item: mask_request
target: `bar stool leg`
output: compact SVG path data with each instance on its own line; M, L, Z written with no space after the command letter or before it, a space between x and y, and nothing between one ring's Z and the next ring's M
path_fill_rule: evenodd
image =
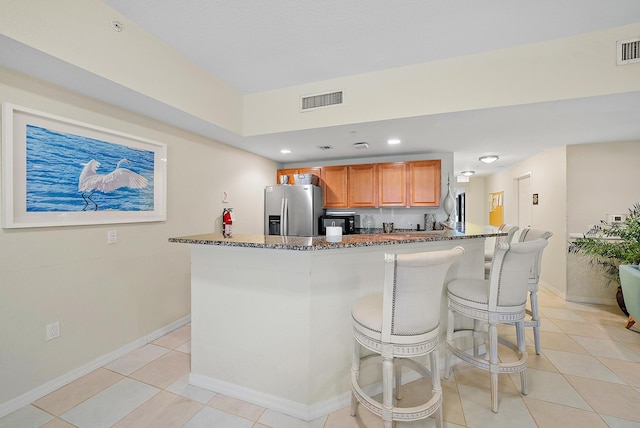
M454 320L455 320L453 311L449 308L448 312L447 331L445 349L445 363L444 378L448 380L451 375L451 362L452 352L449 347L449 343L453 340Z
M518 349L521 355L519 356L522 358L526 358L526 350L524 326L524 321L517 321L516 324L516 329ZM523 395L527 395L528 389L526 373L526 365L521 372L520 370L521 386L521 390Z
M537 292L533 290L530 294L530 298L532 315L534 338L536 355L540 355L540 320L538 312L538 307Z
M430 353L430 363L432 382L433 389L433 393L441 393L442 388L441 386L439 368L438 357L438 353L437 348ZM436 428L442 428L443 420L442 409L440 405L434 415L436 423Z
M492 411L496 413L498 412L498 377L499 371L498 348L498 341L497 324L490 321L489 328L489 347L490 345L489 355L490 359L491 393Z
M384 428L392 428L393 404L392 400L393 398L393 383L394 371L393 358L388 357L384 357L382 365L383 385L383 399L382 418L384 422Z
M402 367L400 365L396 365L395 368L395 395L397 400L401 400L402 396L401 395L402 371Z
M356 381L359 377L360 355L360 344L354 339L353 355L352 364L352 371L355 375ZM356 416L356 408L357 400L352 390L351 399L351 405L350 412L351 416Z

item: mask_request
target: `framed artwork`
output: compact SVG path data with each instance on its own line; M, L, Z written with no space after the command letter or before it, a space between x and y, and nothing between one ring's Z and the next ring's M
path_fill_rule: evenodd
M2 228L11 228L63 226L166 221L166 171L167 145L115 131L5 103L2 107Z

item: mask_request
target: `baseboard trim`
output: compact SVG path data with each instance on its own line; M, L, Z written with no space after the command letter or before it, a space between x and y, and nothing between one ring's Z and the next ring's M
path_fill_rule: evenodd
M29 404L62 387L99 368L104 366L153 341L190 322L192 316L188 315L132 342L112 352L103 355L63 375L45 383L9 401L0 404L0 418L1 418Z
M567 301L575 303L580 303L595 304L611 306L617 306L617 300L610 298L603 298L583 296L579 296L567 295L566 298Z
M565 300L566 300L566 292L564 292L549 284L541 280L540 279L539 286L539 287L556 295L560 297Z
M308 405L275 396L220 380L196 373L191 373L189 377L189 384L244 401L294 417L308 422L321 417L325 416L330 413L344 407L350 403L351 391L312 405Z
M308 405L278 397L248 388L240 386L199 374L191 373L189 377L189 384L244 401L309 422L324 417L351 404L351 390L323 401ZM371 397L382 393L382 382L376 382L363 388ZM411 372L403 375L403 385L420 378L419 373Z

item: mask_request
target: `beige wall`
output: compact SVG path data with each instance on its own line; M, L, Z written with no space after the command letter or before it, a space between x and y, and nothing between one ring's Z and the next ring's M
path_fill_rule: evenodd
M596 224L608 214L626 214L632 205L640 201L640 170L639 166L640 152L640 141L574 145L567 146L567 228L569 233L585 233L589 225ZM567 298L571 300L612 303L616 287L609 285L597 268L589 267L585 259L571 255L569 259L567 286Z
M565 147L545 151L513 166L498 174L493 174L485 179L484 194L485 199L484 208L488 219L488 193L504 191L504 222L512 224L518 224L518 184L516 178L529 174L531 178L531 193L539 193L539 205L532 206L532 228L552 231L554 235L544 252L541 279L542 284L552 289L562 296L566 293L566 247L567 237L565 228L566 220L566 193L564 184L566 180L566 160Z
M574 145L567 146L567 195L568 213L567 226L570 233L578 233L585 232L588 225L597 223L608 214L626 214L633 204L640 201L640 141Z
M99 0L28 0L0 0L0 33L12 39L115 83L237 134L248 136L390 119L621 93L640 90L640 74L635 67L617 67L615 59L616 41L636 37L640 32L640 23L546 42L363 74L242 96L182 56ZM342 106L300 113L300 96L344 90L345 102ZM112 19L119 19L125 28L117 34L108 25Z
M466 222L481 225L485 225L489 224L489 214L486 205L487 198L485 195L485 181L484 177L470 177L469 182L463 183L452 183L452 189L455 185L456 193L465 193L466 213Z
M223 190L230 191L230 204L236 214L234 229L237 233L262 233L263 187L274 180L276 164L271 161L86 98L0 67L0 102L6 102L168 144L167 222L75 227L0 229L0 408L17 397L189 315L190 311L190 274L189 248L185 245L168 243L169 237L219 230L223 206L220 195ZM61 336L53 341L45 341L45 324L60 320ZM107 229L118 231L118 243L107 245Z
M100 0L58 0L54 2L43 0L0 0L0 33L20 42L107 80L137 92L150 98L175 107L195 117L215 124L237 134L242 134L242 96L227 85L145 31ZM115 33L109 23L115 19L122 23L124 30Z
M244 135L254 135L345 124L443 113L586 97L640 90L640 74L635 67L617 67L615 59L616 41L637 37L640 32L640 23L622 27L530 45L374 72L248 95L244 97ZM299 113L300 96L344 90L344 104L339 108L325 108L310 112Z
M554 235L544 253L542 277L542 284L569 300L608 304L615 304L615 289L608 286L598 269L590 267L585 258L567 254L567 246L570 233L584 233L590 224L596 224L608 214L625 214L633 204L640 201L640 192L637 184L640 180L640 170L637 166L640 155L640 141L572 145L545 151L526 160L502 172L485 178L472 178L471 183L484 182L483 197L487 197L488 193L505 191L505 222L518 224L517 183L515 178L531 173L531 193L539 193L539 205L533 206L531 226L552 231ZM467 186L467 198L476 197L473 186ZM486 198L481 207L488 214L488 202ZM478 205L474 204L468 210L476 210Z

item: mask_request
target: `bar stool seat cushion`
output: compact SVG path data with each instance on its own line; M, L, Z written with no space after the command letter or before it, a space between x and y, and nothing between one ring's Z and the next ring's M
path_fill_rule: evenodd
M449 296L457 297L464 300L468 306L476 306L481 309L486 309L489 299L489 291L488 280L466 279L458 279L449 283L448 288Z
M382 311L379 309L382 307L383 299L383 293L376 293L365 296L356 302L352 309L353 318L361 330L365 331L372 338L381 339L382 319Z

